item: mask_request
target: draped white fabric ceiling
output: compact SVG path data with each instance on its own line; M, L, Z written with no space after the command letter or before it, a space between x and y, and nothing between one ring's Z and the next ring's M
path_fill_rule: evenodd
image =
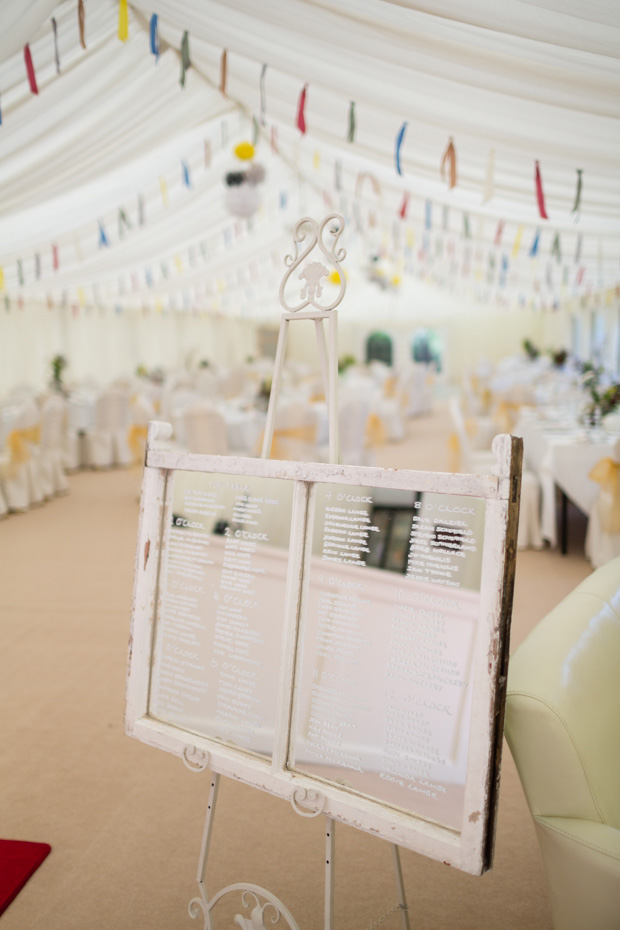
M4 0L0 6L0 282L10 302L213 310L247 316L274 302L279 263L290 240L290 224L306 211L319 215L330 204L351 217L351 253L363 261L369 252L382 252L393 275L419 277L458 296L511 303L566 303L583 295L612 294L620 281L620 5L613 0L577 4L574 0L437 0L166 0L130 3L128 41L118 39L118 2L85 0L85 50L80 43L76 0ZM233 143L252 136L252 115L262 123L256 157L267 169L262 208L250 223L233 219L225 207L223 175L234 167ZM451 137L457 154L457 185L450 191L439 165ZM192 65L181 88L179 48L187 30ZM39 93L31 94L24 64L23 44L29 42ZM157 63L150 51L149 20L156 12L162 52ZM539 161L548 218L540 218L534 181L535 162ZM296 127L298 100L306 85L305 136ZM584 180L579 217L572 215L579 168ZM395 167L395 141L404 124L400 176ZM226 96L220 92L222 51L227 49ZM56 67L51 16L56 21L60 74ZM355 115L354 141L347 141L351 100ZM493 152L492 195L484 199Z

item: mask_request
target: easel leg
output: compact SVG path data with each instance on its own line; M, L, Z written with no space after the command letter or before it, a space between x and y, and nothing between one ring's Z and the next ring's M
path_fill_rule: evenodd
M317 319L314 321L316 334L320 367L324 393L327 402L329 392L329 373L327 348L322 319Z
M288 321L283 316L281 319L275 360L274 365L274 370L268 408L267 418L263 440L263 444L260 458L267 459L270 455L275 423L278 395L279 393L288 333Z
M325 905L324 930L332 930L333 926L334 890L334 877L335 833L335 821L326 816L326 845L325 868Z
M403 879L399 848L396 844L392 844L392 849L399 904L401 911L401 917L403 930L410 930L410 925L404 884Z
M197 875L200 897L192 899L189 904L189 913L192 918L198 917L198 907L203 913L205 930L211 930L211 922L209 912L209 902L206 891L205 882L205 877L214 818L220 779L220 774L212 774L207 813L204 826Z

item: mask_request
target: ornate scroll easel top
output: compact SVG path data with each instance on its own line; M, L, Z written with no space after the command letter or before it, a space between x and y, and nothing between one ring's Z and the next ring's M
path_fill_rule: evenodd
M338 247L338 240L344 229L344 220L341 215L334 213L324 218L320 226L311 217L303 217L296 225L294 236L295 255L287 255L284 262L288 269L282 280L279 293L280 301L285 311L292 313L300 311L309 306L321 311L329 311L335 309L343 299L346 288L344 272L340 268L340 264L346 256L346 250ZM288 282L292 275L308 258L316 246L322 255L317 255L315 259L305 264L297 276L302 283L299 292L299 302L294 305L288 300L285 291ZM339 288L336 298L327 303L322 303L321 298L325 300L323 279L329 277L331 271L337 271Z

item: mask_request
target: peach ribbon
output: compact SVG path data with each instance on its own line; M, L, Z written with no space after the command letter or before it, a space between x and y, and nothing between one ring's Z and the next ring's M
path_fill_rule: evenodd
M365 445L372 447L382 445L386 442L386 429L380 417L375 413L370 413L367 420L365 431Z
M270 457L277 459L286 459L291 457L291 450L288 445L289 441L297 441L310 444L316 443L316 424L311 424L306 426L276 429L273 433ZM262 448L262 438L260 444Z
M589 473L589 478L601 485L602 489L611 497L611 507L601 517L601 522L605 531L610 534L620 534L620 463L609 457L605 457L598 462Z
M146 443L148 431L148 427L145 425L134 424L129 427L127 440L133 455L134 460L137 464L144 458L144 448L143 443Z

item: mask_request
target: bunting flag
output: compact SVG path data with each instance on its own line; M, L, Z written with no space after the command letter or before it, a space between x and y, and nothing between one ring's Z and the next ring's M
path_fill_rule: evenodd
M132 226L123 208L119 206L118 217L118 222L119 238L123 239L124 235L125 229L131 230Z
M167 183L163 177L159 179L160 188L162 199L162 203L164 207L168 207L168 192Z
M80 42L82 48L86 50L85 31L85 12L83 0L78 0L78 19Z
M536 257L538 253L540 237L540 231L541 230L537 229L529 251L529 257Z
M271 140L270 138L271 149L274 154L278 154L278 131L276 126L272 126L271 131Z
M128 7L127 0L119 0L118 25L118 37L122 42L127 41L129 34Z
M167 262L163 261L160 264L161 271L162 273L162 277L165 279L169 278L168 277L169 272Z
M465 239L470 239L471 237L469 215L467 212L463 212L463 234Z
M52 266L54 271L57 271L59 268L59 256L58 247L56 244L52 244Z
M355 112L355 104L353 100L350 103L348 118L347 141L352 144L355 140L356 123Z
M334 165L334 184L335 188L339 193L342 189L342 164L340 160L336 158Z
M499 285L502 289L506 284L507 273L508 269L508 258L506 255L502 255L500 275L499 281Z
M404 121L397 135L395 143L395 165L397 174L402 176L401 155L401 149L405 135L408 122Z
M582 188L582 179L583 169L576 169L577 175L577 184L574 203L571 211L571 215L575 214L577 220L580 215Z
M26 70L30 89L33 94L38 95L38 88L31 54L28 42L24 47L24 57Z
M261 69L260 82L260 120L263 127L266 126L266 99L265 80L268 64L263 64Z
M523 232L523 227L524 226L520 225L517 230L512 250L512 258L516 258L520 250L521 243Z
M41 271L41 264L40 257L39 253L35 253L35 277L38 281L40 279Z
M432 228L432 203L430 200L426 200L425 205L425 229L430 232Z
M204 163L206 168L209 168L211 166L212 152L212 147L210 141L205 140L204 147Z
M152 14L150 20L149 28L150 46L151 53L155 56L156 62L158 61L160 53L160 42L158 26L158 14Z
M494 247L500 247L502 239L504 227L504 220L500 219L496 230L494 241Z
M252 145L256 148L259 138L259 125L256 116L252 115Z
M561 263L561 255L560 236L557 230L552 244L551 253L555 258L558 264Z
M448 232L449 228L449 205L443 205L442 210L442 232Z
M296 121L296 125L303 136L306 132L305 110L307 91L307 83L303 88L299 96Z
M224 149L228 144L228 123L226 119L222 120L220 125L221 135L221 144Z
M548 219L548 216L546 212L545 205L539 162L535 161L535 183L537 200L540 216L542 219Z
M18 279L20 287L23 286L24 282L23 269L22 260L18 258L17 263Z
M188 163L185 161L181 162L182 167L182 171L183 183L188 189L191 188L190 172Z
M220 67L220 80L219 89L222 95L225 96L227 95L227 51L228 50L224 49L221 54Z
M60 67L60 63L58 45L57 24L56 20L53 16L51 19L54 43L54 50L56 70L57 75L60 75L61 71Z
M98 225L99 231L99 243L98 241L99 248L104 247L108 247L109 243L102 221L99 221Z
M453 189L457 183L456 154L452 136L450 137L448 145L443 155L440 168L441 179L445 181L446 164L447 166L448 164L450 173L448 184L449 189Z
M142 195L138 195L138 226L144 226L145 221L144 208L144 199Z
M577 285L581 285L583 281L585 270L583 266L579 266L577 273L576 280Z
M483 203L486 203L491 200L494 194L494 177L495 155L495 151L493 147L489 151L483 198Z
M287 203L287 193L285 190L281 190L279 194L279 209L282 211L286 209Z
M185 86L186 74L187 70L191 67L191 63L189 45L189 34L186 29L183 34L180 51L181 65L181 70L180 83L183 88Z
M145 282L147 287L150 288L153 286L153 278L151 270L149 267L145 268Z
M575 253L574 264L577 265L580 263L582 248L582 236L580 233L577 238L576 251Z
M400 207L398 212L401 219L406 219L407 213L410 196L409 192L405 191L403 195L403 199Z

